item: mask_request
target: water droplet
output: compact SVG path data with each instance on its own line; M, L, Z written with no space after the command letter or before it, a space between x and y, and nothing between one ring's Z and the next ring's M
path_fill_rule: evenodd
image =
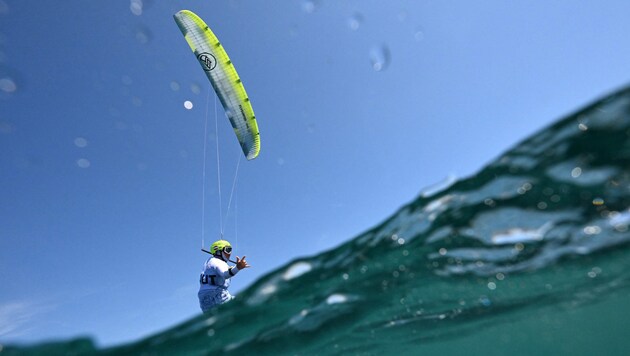
M575 178L579 177L582 173L582 169L580 167L576 167L572 170L571 175L574 179Z
M194 83L190 86L191 91L195 94L200 94L201 90L200 84Z
M80 158L82 159L78 159L76 163L81 168L89 168L91 164L90 161L84 158Z
M277 159L277 163L279 166L283 166L285 164L285 160L283 158L279 158Z
M581 122L578 126L578 128L582 131L587 131L588 129L587 125L586 125L582 123Z
M85 138L81 137L76 137L74 141L75 146L80 147L78 148L83 148L87 146L88 142Z
M583 230L586 235L596 235L602 232L601 228L598 226L588 226L583 229Z
M130 3L130 10L134 15L138 16L142 15L143 7L143 5L142 0L131 0Z
M425 33L423 28L421 27L416 27L415 31L414 32L414 39L419 42L425 39Z
M0 78L0 90L1 90L7 93L13 93L17 90L17 86L15 82L10 78L6 77L4 78Z
M382 46L377 46L373 47L370 51L370 59L373 70L378 72L383 71L388 67L390 60L390 53L388 47L384 45L380 45Z
M348 26L351 30L355 31L359 29L359 28L362 24L364 20L363 15L359 13L354 13L348 20Z
M180 89L180 84L178 82L174 81L173 80L170 84L170 87L172 91L179 91Z
M491 301L488 297L484 296L481 296L479 299L479 301L482 305L488 307L489 305L490 307L492 303Z
M152 38L152 34L150 30L148 28L142 27L138 27L135 31L135 37L138 42L142 44L146 44L150 42Z
M595 198L594 200L593 198L592 204L596 206L600 206L604 204L604 200L601 198Z
M184 103L184 107L189 110L193 108L193 103L190 101L185 101Z
M487 287L491 290L495 290L496 288L496 284L493 282L489 282L487 285Z
M627 232L629 230L629 226L627 225L617 225L613 227L619 232Z
M320 6L321 5L319 0L304 0L302 6L303 10L307 13L314 13Z

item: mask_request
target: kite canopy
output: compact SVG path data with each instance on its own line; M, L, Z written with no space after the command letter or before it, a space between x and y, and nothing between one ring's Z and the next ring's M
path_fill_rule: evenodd
M219 98L221 103L232 126L243 151L248 160L252 160L258 156L260 149L260 137L257 122L251 104L244 87L232 63L220 42L204 21L191 11L182 10L174 15L174 19L194 53Z

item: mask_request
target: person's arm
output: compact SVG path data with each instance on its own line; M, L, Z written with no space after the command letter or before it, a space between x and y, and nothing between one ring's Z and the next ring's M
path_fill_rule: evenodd
M241 260L237 255L236 260L236 265L231 267L230 267L226 264L228 263L222 264L221 272L223 276L223 278L227 279L232 277L236 275L241 269L252 267L247 263L246 259L245 261L246 257L245 255Z
M219 272L224 279L228 279L236 275L240 270L237 266L233 266L231 267L226 263L221 263L218 267Z

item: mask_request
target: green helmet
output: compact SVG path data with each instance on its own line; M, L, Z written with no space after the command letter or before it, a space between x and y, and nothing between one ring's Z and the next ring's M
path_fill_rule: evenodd
M210 251L212 255L216 255L217 253L222 252L225 248L229 247L231 250L231 245L228 241L224 240L218 240L211 245L210 250Z

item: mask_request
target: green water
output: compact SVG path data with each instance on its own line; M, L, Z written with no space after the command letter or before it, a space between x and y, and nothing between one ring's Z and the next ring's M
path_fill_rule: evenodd
M21 348L5 346L0 354L210 354L365 355L388 354L411 355L597 355L627 355L630 351L630 307L626 306L630 296L630 88L607 97L532 136L468 179L454 182L438 191L426 192L374 228L336 248L313 257L298 259L263 277L240 294L238 298L207 315L203 315L161 333L127 345L99 350L87 339Z
M421 344L409 349L409 354L448 355L480 354L491 355L627 355L629 349L627 331L630 326L628 318L628 302L630 295L627 291L623 293L616 293L606 296L607 301L578 307L532 309L529 313L521 313L495 325L483 325L470 334L457 337L445 342Z

